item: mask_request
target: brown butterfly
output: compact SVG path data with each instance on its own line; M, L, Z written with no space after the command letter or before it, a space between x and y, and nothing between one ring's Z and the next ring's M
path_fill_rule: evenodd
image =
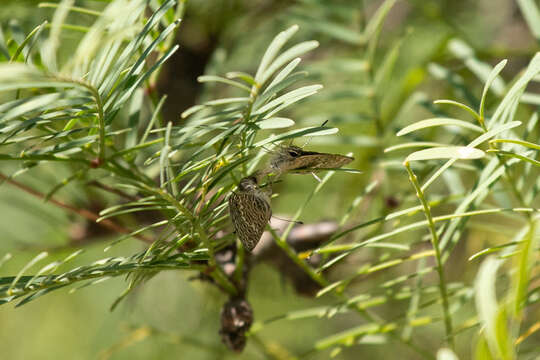
M321 153L317 152L305 151L301 148L293 145L289 145L280 149L270 162L270 170L279 174L284 172L303 173L311 173L322 170L327 169L339 168L349 163L355 158L338 154Z
M237 188L237 192L232 193L228 200L230 215L235 231L238 237L246 250L252 251L259 241L264 231L266 225L270 219L272 214L270 203L269 195L261 190L258 186L257 178L253 176L242 178Z

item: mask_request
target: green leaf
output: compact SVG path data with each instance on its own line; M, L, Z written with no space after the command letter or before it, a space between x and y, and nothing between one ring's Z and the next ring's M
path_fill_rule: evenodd
M484 87L481 99L480 106L479 114L481 119L484 119L485 99L486 101L487 93L492 84L497 78L499 74L507 63L506 59L498 63L493 69L488 76Z
M488 141L490 144L497 143L510 143L519 145L530 148L536 150L540 150L540 145L533 143L521 140L505 139L496 139Z
M440 126L456 126L476 131L476 132L483 133L483 129L478 126L465 121L449 118L432 118L423 120L407 126L399 131L396 135L398 136L402 136L411 132L426 128Z
M7 295L12 295L12 292L17 285L24 273L26 271L30 268L35 264L43 259L48 256L48 252L42 252L37 255L25 265L13 279L9 287L6 291Z
M504 307L499 307L496 296L496 275L498 269L504 261L489 257L482 263L475 281L475 297L477 310L479 319L484 329L484 336L487 342L490 352L497 358L506 359L512 359L514 358L510 343L511 337L506 328L506 320L504 314Z
M22 88L45 87L73 87L78 85L74 83L66 80L58 80L48 76L38 70L38 69L26 64L20 63L0 63L0 91L4 91Z
M483 62L475 58L474 50L466 43L459 39L452 39L448 45L448 49L464 62L467 67L480 79L486 82L486 86L489 80L489 85L492 91L499 96L503 95L505 88L504 82L501 78L497 78L494 69L492 71L491 65L485 62ZM495 74L491 79L489 77Z
M35 38L39 37L40 34L44 28L48 21L44 21L44 22L32 30L24 40L19 46L11 58L11 61L16 61L21 52L23 52L24 48L31 42ZM28 50L27 53L29 53Z
M315 349L320 350L328 348L332 346L341 345L350 346L354 344L358 339L360 337L367 334L384 333L392 331L396 328L396 324L387 324L386 326L382 326L376 323L368 323L332 335L320 340L315 343Z
M428 72L434 77L446 83L451 86L458 94L458 96L465 99L467 103L474 104L480 103L479 101L469 88L469 86L465 84L463 77L456 72L444 67L439 64L433 63L429 63L427 67Z
M64 179L53 187L45 196L44 199L45 202L50 200L50 199L55 193L69 184L73 181L81 178L85 175L87 174L88 169L82 169L80 170L75 172L70 176Z
M123 36L114 40L115 34L110 34L113 38L106 52L101 57L101 61L96 62L96 66L92 68L92 73L89 79L92 84L99 84L99 94L111 94L113 88L121 81L125 82L125 79L130 78L137 69L140 63L136 62L125 75L123 80L122 76L133 60L133 54L137 53L139 49L148 38L148 34L157 25L168 9L175 4L171 1L165 1L162 6L149 17L141 31L130 41L124 47L123 40ZM96 43L100 46L103 41L102 37L91 34L86 37L81 42L77 50L77 56L74 61L75 64L85 64L85 59L89 56L88 52L90 48L95 50ZM130 2L129 7L129 12L126 17L116 24L118 27L132 26L138 21L144 10L145 4L138 2ZM97 34L104 33L107 27L111 26L109 19L116 19L118 15L118 9L107 7L102 15L99 19L106 19L95 25ZM116 52L123 50L118 56ZM125 8L120 10L125 12ZM124 88L121 85L119 89Z
M529 226L522 231L522 237L519 241L519 256L513 283L514 294L513 295L513 317L519 319L522 317L522 313L525 309L527 302L527 294L531 278L531 273L536 262L538 243L537 224L535 221L531 221Z
M271 76L288 62L301 55L318 47L319 43L316 41L307 41L296 45L286 51L278 57L276 59L264 72L258 80L256 76L256 79L261 86L266 83Z
M489 149L488 152L491 152L499 154L503 156L505 156L515 158L520 160L525 161L538 167L540 167L540 161L530 158L524 155L514 153L506 151L494 149Z
M0 54L2 54L5 58L6 60L10 60L11 57L8 49L6 43L4 34L1 25L0 28Z
M177 45L170 49L160 58L143 74L137 77L133 84L126 89L117 93L118 97L110 97L105 105L105 110L112 114L116 109L121 107L125 101L127 101L132 94L143 82L147 80L154 71L160 67L166 61L178 50L179 46Z
M418 147L442 147L447 146L447 144L432 142L410 142L408 143L404 143L392 146L384 149L384 153L392 152L393 151L411 148Z
M106 74L102 70L103 82L99 84L99 93L108 95L111 94L104 108L112 107L113 109L119 107L127 99L118 100L122 93L125 99L126 93L131 94L138 85L143 81L173 53L177 50L178 46L174 46L170 48L162 55L161 59L155 62L145 74L140 74L147 59L150 54L159 44L165 40L167 36L175 30L179 23L178 20L168 26L153 40L147 39L148 34L170 7L174 6L174 1L168 0L148 19L143 29L124 49L119 58L115 61L111 70ZM128 4L133 12L131 22L136 22L139 16L138 13L144 9L144 4L133 2ZM137 59L132 63L133 54L139 52L139 47L146 44L146 39L149 43ZM87 50L79 48L82 52L83 59L88 58ZM121 80L121 75L127 68L129 69ZM132 81L135 76L138 81ZM113 14L108 14L108 16L113 16ZM109 24L104 24L104 26L109 26Z
M44 43L41 49L41 58L43 63L49 71L54 73L58 72L57 62L56 58L61 36L62 27L69 13L69 8L73 6L74 0L62 0L54 14L53 19L52 19L48 38Z
M444 147L432 148L418 151L411 154L406 158L405 162L426 160L439 159L476 159L481 158L485 156L485 154L482 150L470 147L458 146L454 146L450 147Z
M480 136L468 144L469 147L475 147L479 145L485 141L503 132L521 125L521 122L515 121L500 126L495 128ZM450 159L429 178L422 186L422 192L445 171L449 167L458 159Z
M309 85L291 91L271 101L253 112L252 115L262 114L276 108L281 105L290 105L302 99L312 95L322 88L322 85Z
M293 25L288 29L279 33L273 40L268 47L265 53L262 58L254 79L256 83L258 83L260 87L263 83L260 81L263 75L267 70L268 67L275 58L281 49L284 45L299 29L298 25Z
M483 249L480 251L472 255L468 258L468 262L476 259L483 255L490 254L495 252L499 252L507 247L516 245L518 242L513 241L508 243L507 243L497 246L490 247Z
M64 153L63 155L71 154L79 152L83 150L82 148L88 146L96 141L97 136L93 135L76 139L69 141L65 141L61 143L54 145L49 146L26 152L25 152L20 156L49 155L55 154L58 155L62 155ZM73 150L68 152L69 149Z
M159 116L161 109L165 102L167 98L167 95L163 95L156 106L152 114L152 116L138 145L139 146L143 145L146 141L146 140L156 121Z
M437 351L437 360L459 360L459 359L454 352L450 349L446 348L442 348Z
M531 32L536 39L540 41L540 12L538 7L534 0L517 0L517 3L528 26Z
M0 260L0 268L8 261L12 258L12 254L10 253L6 253Z
M375 13L371 16L369 21L363 33L363 37L368 40L372 38L380 29L385 19L389 12L396 2L396 0L385 0L377 9Z
M233 170L240 165L251 159L251 156L247 156L240 158L220 168L214 175L212 179L207 186L208 189L212 189L219 181L227 175Z
M520 100L520 102L525 104L536 105L540 105L540 95L534 94L529 92L525 92L521 95Z
M314 145L331 145L346 146L350 148L359 147L380 147L383 141L381 138L374 136L366 136L362 135L354 136L348 136L342 135L338 137L317 137L310 142ZM447 144L442 144L445 146Z
M131 99L129 107L129 112L128 127L132 130L127 134L127 138L125 143L125 147L131 147L136 145L137 141L139 125L142 121L141 116L141 109L143 106L144 96L144 92L142 88L138 88L134 93Z
M233 98L225 98L214 100L208 101L203 104L205 106L215 106L232 104L237 103L246 103L250 100L249 99L248 97L237 97Z
M343 25L343 24L335 22L327 21L318 17L316 18L310 15L301 14L297 12L293 14L294 18L302 22L302 27L307 27L316 32L324 34L343 42L354 45L361 45L365 43L365 36L357 31Z
M286 140L308 135L311 136L322 136L334 134L340 130L337 128L311 127L308 128L305 128L293 130L279 135L273 135L265 139L260 141L253 146L255 147L259 147L266 144L274 142Z
M403 39L397 42L385 56L384 61L383 59L382 64L378 65L378 69L376 72L374 80L374 87L377 93L385 91L385 87L388 83L389 78L390 79L400 52L401 47L403 43Z
M257 109L275 96L279 92L283 90L293 84L306 77L307 73L305 72L297 72L284 78L284 79L278 82L273 83L266 88L262 95L259 95L256 99L253 105L253 109Z
M474 119L479 119L480 115L474 110L468 106L459 102L451 100L441 99L443 100L438 100L434 101L434 104L446 104L453 105L462 109L466 111L472 115Z
M64 285L60 284L60 285L53 286L49 288L40 290L26 297L18 303L16 304L16 308L24 305L50 292L61 288L66 286L68 285Z
M502 116L519 98L527 85L540 71L540 53L536 53L532 60L530 62L525 72L521 76L512 86L508 91L494 113L489 122L493 124L498 124L505 120Z
M256 86L257 84L255 80L250 74L243 72L235 71L237 72L230 72L226 73L226 77L230 79L234 79L236 78L240 79L248 84L252 86Z
M229 79L218 76L212 75L204 75L198 77L197 80L198 81L202 83L207 82L218 82L233 86L246 91L250 92L252 90L247 86L245 85Z
M85 159L81 158L71 158L64 155L32 155L24 154L20 157L4 154L0 154L0 160L13 161L49 161L72 162L79 162L84 163L88 165L89 161Z
M480 336L476 345L475 350L475 355L474 359L477 360L497 360L490 353L488 345L484 336Z
M297 58L293 60L278 73L272 81L265 89L263 92L263 95L273 88L276 85L280 83L287 78L288 78L289 74L295 69L302 59L298 58Z
M185 119L191 115L205 108L205 106L200 104L198 104L190 107L184 111L182 112L181 117L183 119Z
M454 214L465 212L471 206L479 206L484 198L489 194L488 190L505 172L505 166L497 166L499 162L497 159L492 159L484 169L480 175L478 182L479 183L472 192L463 199L454 212ZM454 237L455 233L462 222L462 219L452 219L450 223L440 240L440 248L443 250ZM443 260L450 255L450 251L443 253ZM455 160L451 160L444 165L446 166L450 161L455 162Z
M257 126L262 129L271 129L284 128L289 127L294 125L295 123L292 119L279 117L274 117L267 119L257 122Z

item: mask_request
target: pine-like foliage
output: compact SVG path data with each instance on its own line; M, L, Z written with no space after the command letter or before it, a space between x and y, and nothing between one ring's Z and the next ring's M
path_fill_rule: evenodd
M23 36L13 28L0 35L0 157L2 186L12 186L114 232L114 239L103 246L106 252L121 241L138 241L145 245L141 251L69 267L81 249L58 261L47 262L48 252L41 252L16 273L0 278L0 302L22 305L52 291L70 286L73 290L121 276L127 280L127 288L112 305L113 309L135 288L165 269L196 274L230 299L223 311L248 298L248 272L260 258L245 251L232 228L227 201L241 179L269 166L267 157L284 145L335 146L358 159L352 164L364 173L325 171L292 207L292 222L280 231L266 227L281 255L319 289L315 296L325 302L268 319L255 318L255 327L244 326L238 339L223 340L235 351L243 348L244 337L256 339L256 351L281 359L292 355L271 349L260 335L271 323L313 318L333 332L302 347L304 356L346 356L348 347L371 345L407 349L414 358L463 359L527 359L535 357L534 342L526 343L538 329L538 225L538 114L539 96L527 87L540 79L540 53L533 54L512 80L503 78L507 59L490 66L464 41L455 37L441 39L437 47L464 67L458 72L434 55L420 67L401 73L394 67L405 49L408 34L380 44L382 26L397 2L385 0L369 11L351 1L332 6L323 1L302 1L289 7L284 22L280 33L265 37L264 50L249 62L254 74L233 68L197 79L206 86L199 104L187 109L173 121L166 121L161 111L166 101L183 94L156 95L156 82L165 62L181 48L173 42L181 28L186 4L172 0L113 0L97 10L76 7L74 1L66 0L54 5L54 17ZM337 224L331 234L315 245L301 250L289 242L297 220L303 220L316 196L341 197L347 210L332 215ZM97 210L76 206L76 196L60 201L62 192L74 188L86 193L90 187L101 193L106 204ZM453 100L433 100L419 85L427 76L445 83ZM532 1L518 1L532 34L540 39L538 8ZM319 41L297 40L299 28L336 50L322 58L312 54ZM53 185L28 181L49 169L68 175ZM289 180L286 175L274 184L271 178L259 185L281 189L271 202L277 203ZM498 236L463 252L475 232ZM219 254L231 249L233 272L228 271ZM70 24L73 14L91 17L87 25ZM474 277L455 276L453 269L468 266ZM77 32L76 40L65 41L65 31ZM336 174L342 179L339 187L330 188ZM316 57L303 67L301 57ZM223 70L225 61L208 67ZM343 321L343 313L358 317ZM12 258L6 253L0 265ZM360 11L361 21L352 17Z

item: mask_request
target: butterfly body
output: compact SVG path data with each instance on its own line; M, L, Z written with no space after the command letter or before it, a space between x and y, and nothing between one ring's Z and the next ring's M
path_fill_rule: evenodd
M233 192L228 200L231 219L236 233L246 250L252 251L259 241L264 231L266 225L270 219L272 214L269 196L264 192L260 190L257 184L257 179L254 177L246 177L241 180L238 186L237 192Z
M298 173L311 173L321 170L339 168L349 163L354 160L354 158L338 154L321 153L317 152L305 151L299 147L291 145L279 150L276 156L270 161L270 168L277 173L289 172Z

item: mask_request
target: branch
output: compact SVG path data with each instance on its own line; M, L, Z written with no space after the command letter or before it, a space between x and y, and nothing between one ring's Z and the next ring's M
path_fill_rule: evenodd
M110 230L118 233L127 234L133 233L132 231L108 219L103 220L98 223L95 222L100 216L86 209L80 209L62 202L53 198L49 198L47 201L59 207L74 213ZM10 178L0 173L0 179L10 184L39 199L45 200L46 196L44 194ZM132 236L147 243L153 243L153 239L150 238L141 234Z

